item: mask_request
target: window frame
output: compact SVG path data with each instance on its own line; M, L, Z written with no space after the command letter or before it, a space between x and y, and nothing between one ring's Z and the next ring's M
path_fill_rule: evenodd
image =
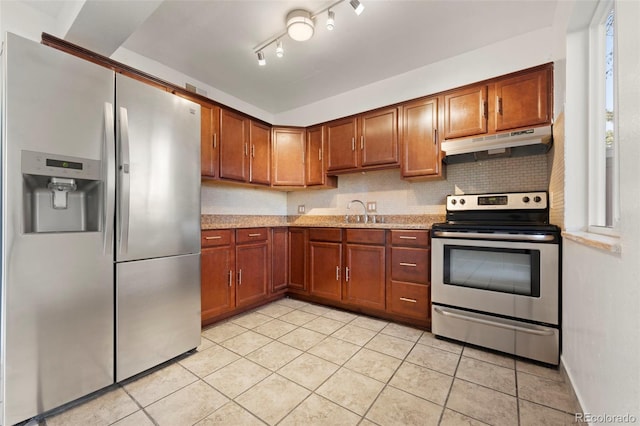
M602 0L598 4L589 28L589 94L588 98L589 116L589 141L588 150L589 154L588 181L588 232L612 236L619 236L620 209L619 204L619 155L618 132L618 102L617 29L615 0ZM607 191L606 186L606 154L607 148L604 143L606 134L606 123L604 119L605 91L606 51L606 43L605 38L607 17L612 9L614 13L613 66L613 128L614 132L612 170L611 206L612 222L611 226L606 226Z

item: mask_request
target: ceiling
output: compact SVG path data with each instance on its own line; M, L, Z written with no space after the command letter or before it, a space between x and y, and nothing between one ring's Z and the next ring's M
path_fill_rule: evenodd
M130 19L129 29L114 38L122 47L154 60L270 113L275 114L313 103L328 97L387 78L524 33L553 25L557 7L562 0L362 0L366 10L358 17L347 1L333 7L337 25L332 32L325 28L326 12L317 17L315 33L310 41L298 42L282 37L285 53L283 58L276 58L274 44L264 49L267 65L259 67L254 49L262 43L285 30L285 17L289 11L302 8L314 13L331 5L335 1L301 0L227 0L186 1L166 0L147 8L138 20ZM73 41L92 50L91 28L104 28L106 17L119 15L111 13L85 13L83 25L72 25ZM136 2L89 0L86 4L118 4L120 14L132 15L129 5ZM66 3L29 1L32 6L46 9L46 14L55 15L56 10L52 3Z

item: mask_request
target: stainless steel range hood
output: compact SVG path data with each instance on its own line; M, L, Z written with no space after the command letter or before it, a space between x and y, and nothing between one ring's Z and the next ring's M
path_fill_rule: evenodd
M486 136L442 141L441 148L445 154L444 163L451 164L476 161L494 158L529 155L544 153L548 151L552 144L552 126L546 126Z

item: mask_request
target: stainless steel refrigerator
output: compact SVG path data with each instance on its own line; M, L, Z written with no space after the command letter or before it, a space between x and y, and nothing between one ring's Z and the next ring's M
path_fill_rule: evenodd
M3 55L2 138L2 256L1 334L2 425L14 424L118 382L197 347L200 341L200 107L196 104L91 63L8 33Z

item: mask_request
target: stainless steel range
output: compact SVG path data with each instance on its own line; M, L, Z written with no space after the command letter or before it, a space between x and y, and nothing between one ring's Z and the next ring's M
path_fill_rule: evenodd
M560 229L549 223L548 195L545 191L538 192L464 195L451 195L447 197L447 222L432 225L432 332L437 335L477 345L555 365L559 364L560 342Z

